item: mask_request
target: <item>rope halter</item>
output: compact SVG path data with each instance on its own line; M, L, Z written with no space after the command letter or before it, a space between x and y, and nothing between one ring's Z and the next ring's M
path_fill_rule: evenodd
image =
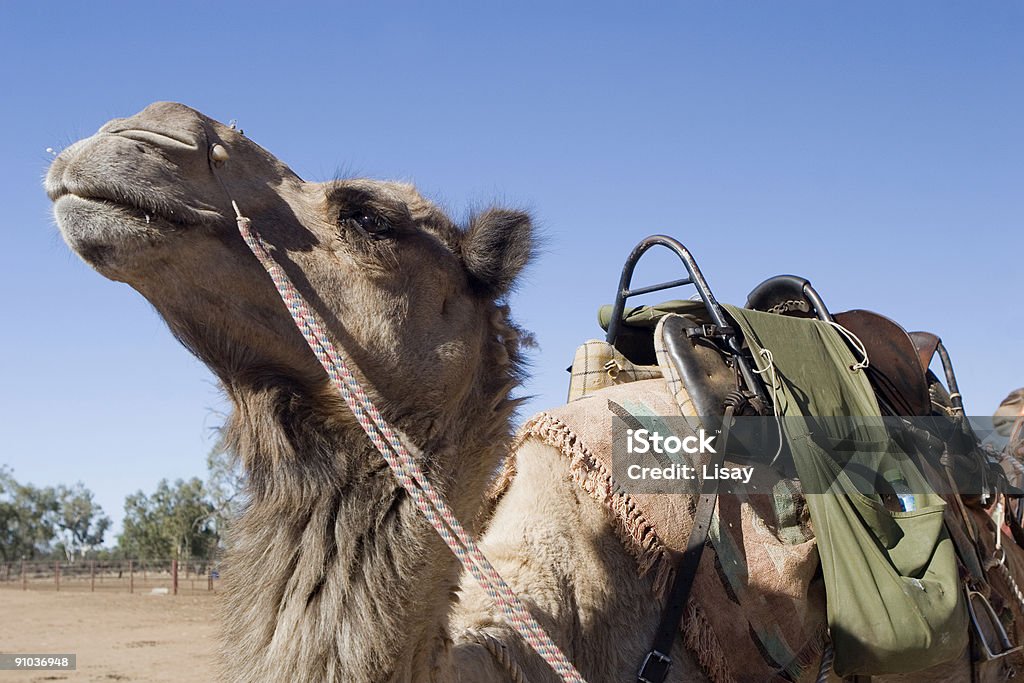
M332 344L322 321L306 302L280 266L272 258L268 245L253 231L251 220L243 216L236 202L232 200L238 228L246 244L269 275L288 311L310 348L364 431L384 458L400 485L407 491L415 505L518 633L552 668L567 683L585 683L584 679L530 613L480 550L476 542L455 516L447 502L432 486L396 431L382 416L362 388L343 357Z

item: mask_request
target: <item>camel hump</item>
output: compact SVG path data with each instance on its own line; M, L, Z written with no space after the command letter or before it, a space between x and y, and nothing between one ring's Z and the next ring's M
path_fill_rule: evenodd
M757 488L775 493L719 496L709 535L711 552L704 553L699 566L681 635L707 673L730 670L748 673L746 680L771 680L782 670L790 680L804 680L813 674L821 655L825 630L825 599L823 586L816 573L819 557L798 482L757 482ZM672 579L672 554L684 548L692 525L695 493L645 493L623 486L613 462L614 420L644 424L670 423L684 414L667 379L657 377L606 386L557 408L535 415L522 426L516 444L536 439L562 456L568 459L569 479L609 510L617 536L636 561L638 575L650 575L656 595L663 596ZM507 489L515 475L515 459L510 460L501 490ZM712 676L716 681L739 679ZM728 653L720 644L729 643Z

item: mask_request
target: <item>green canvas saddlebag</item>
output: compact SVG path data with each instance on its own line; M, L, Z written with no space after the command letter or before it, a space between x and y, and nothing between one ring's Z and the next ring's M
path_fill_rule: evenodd
M835 653L834 669L838 675L876 675L915 671L958 658L968 645L967 612L953 545L943 525L944 501L929 488L921 473L890 438L881 422L879 407L864 372L850 368L858 361L834 328L821 321L788 317L726 307L742 331L759 369L767 370L767 348L774 364L775 396L787 442L804 491L818 543L826 589L828 622ZM914 494L913 510L893 513L856 475L864 471L882 472L887 480L900 479ZM770 384L773 373L765 371L761 376Z

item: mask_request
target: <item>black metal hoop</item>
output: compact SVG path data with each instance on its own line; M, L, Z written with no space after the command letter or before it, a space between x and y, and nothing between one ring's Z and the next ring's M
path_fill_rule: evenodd
M720 330L732 330L722 336L747 388L762 400L766 398L763 386L751 367L749 360L743 353L741 337L727 319L724 311L716 299L690 251L680 241L665 235L651 235L636 245L625 262L613 306L606 339L610 345L614 343L621 329L626 300L635 296L693 284L713 322ZM686 269L688 277L639 288L631 289L632 278L636 266L642 256L651 248L659 245L667 248L677 255Z

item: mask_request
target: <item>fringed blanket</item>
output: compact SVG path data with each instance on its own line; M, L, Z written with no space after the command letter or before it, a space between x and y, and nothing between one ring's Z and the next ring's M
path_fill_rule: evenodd
M715 683L814 680L821 657L825 635L825 598L815 541L798 482L774 477L768 468L756 468L749 485L731 485L731 491L720 494L709 537L712 551L704 553L693 587L682 632L686 644ZM562 407L535 416L522 427L518 440L537 439L555 448L569 460L572 480L614 513L617 534L637 562L639 574L653 573L657 593L662 598L673 577L669 551L684 549L692 523L696 494L629 494L612 477L612 416L627 416L643 424L657 423L664 432L664 423L656 418L681 415L676 388L659 378L630 382L590 392ZM512 460L503 476L506 482L514 476L515 464ZM756 491L774 491L774 495L750 493Z

